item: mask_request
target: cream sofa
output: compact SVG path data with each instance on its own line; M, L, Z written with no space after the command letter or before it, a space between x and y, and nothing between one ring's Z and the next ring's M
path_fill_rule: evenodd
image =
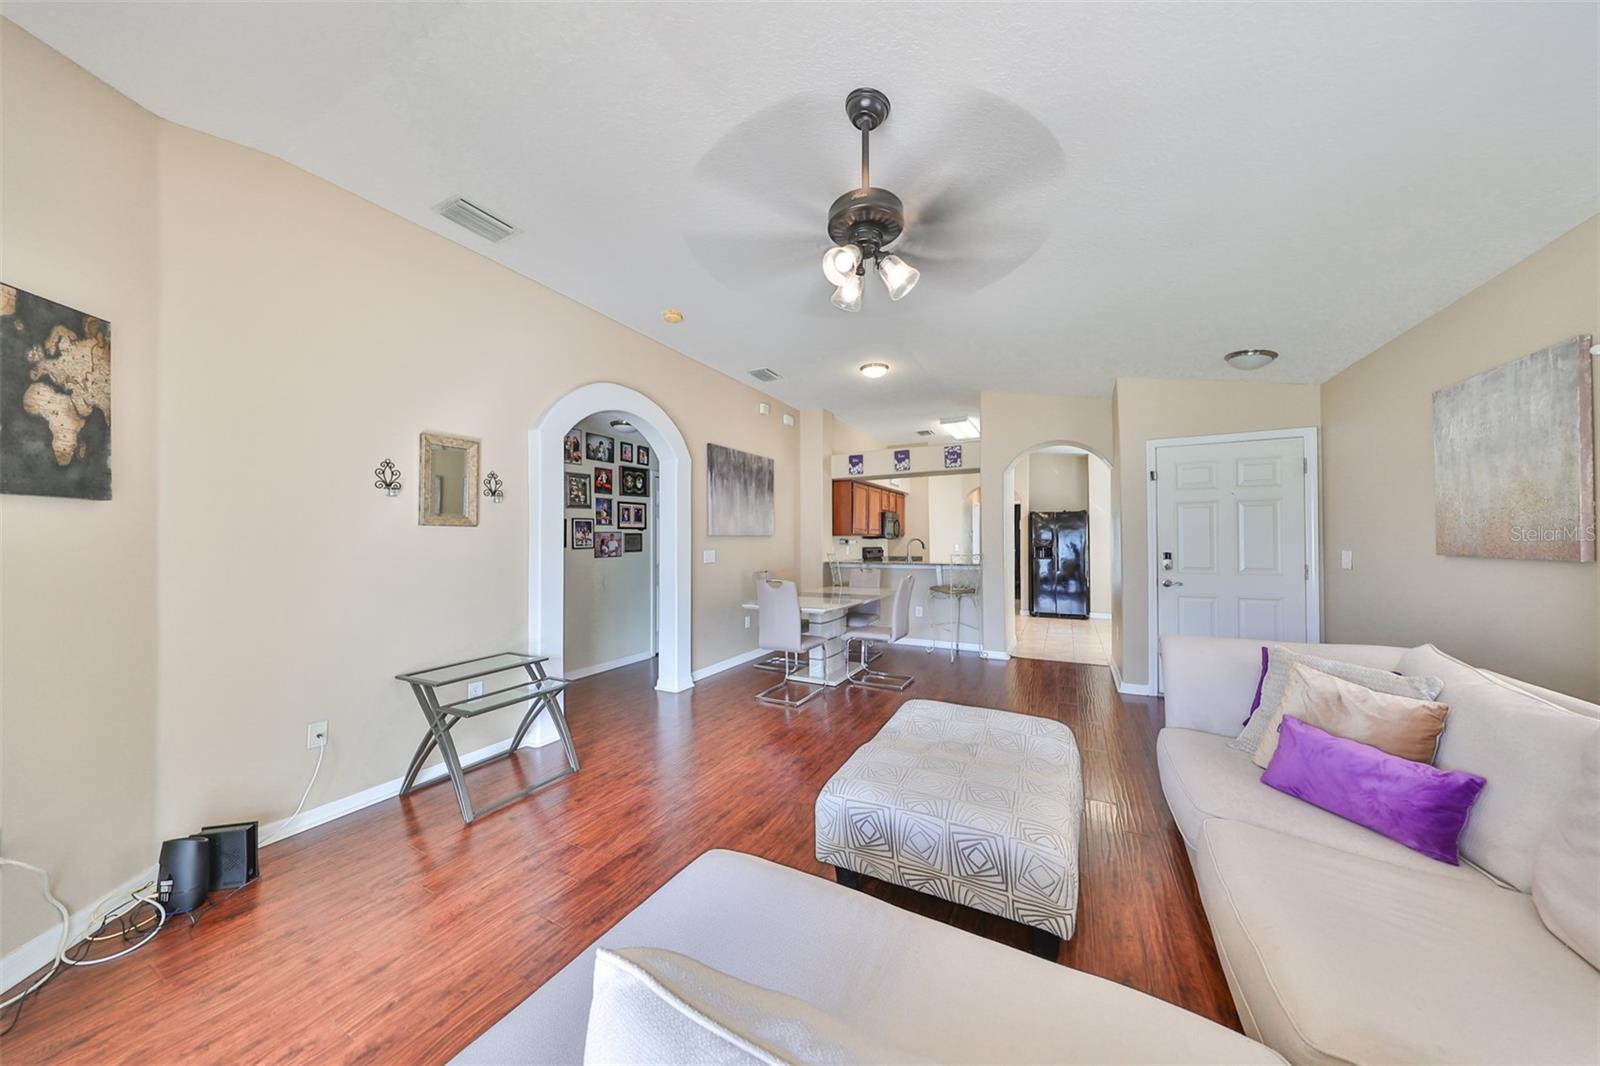
M676 951L744 981L793 996L917 1061L949 1063L1283 1063L1274 1052L1214 1022L1110 981L1069 969L912 913L830 881L757 858L729 851L709 851L692 862L470 1046L456 1063L583 1063L597 948L656 947Z
M1488 780L1461 838L1462 866L1445 864L1262 784L1249 756L1226 746L1242 727L1261 673L1260 641L1167 636L1160 647L1167 722L1156 744L1163 791L1186 844L1230 987L1246 1031L1295 1063L1465 1063L1600 1062L1600 971L1546 927L1533 897L1535 857L1559 814L1576 803L1593 804L1579 786L1595 773L1600 707L1473 668L1429 646L1290 645L1315 655L1445 681L1439 700L1452 706L1435 765L1478 773ZM1588 921L1590 957L1600 913L1600 885L1585 875L1558 887ZM1551 891L1548 858L1541 870L1541 907Z

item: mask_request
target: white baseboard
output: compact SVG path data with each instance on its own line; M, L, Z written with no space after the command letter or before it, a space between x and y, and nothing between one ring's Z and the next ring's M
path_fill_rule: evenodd
M563 677L568 680L575 680L595 675L648 660L654 658L655 652L645 652L577 669L564 669Z
M1101 620L1112 620L1112 614L1105 612L1091 612L1089 616L1090 619Z
M1114 683L1118 691L1123 694L1147 696L1158 695L1149 683L1141 683L1137 684L1125 682L1115 661L1108 660Z
M753 661L770 653L765 649L758 648L728 658L693 671L692 676L693 681L699 681Z
M53 924L0 959L0 991L10 988L35 971L50 964L60 943L59 926ZM67 944L75 945L90 931L97 907L108 900L116 904L135 891L155 880L158 866L152 864L92 904L70 913ZM14 891L26 891L21 886L26 882L38 886L38 875L22 870L17 874Z
M933 647L948 651L951 643L947 640L943 640L923 638L903 637L895 644L922 647ZM983 650L981 644L976 642L962 642L958 644L959 651L970 651L979 652Z
M1011 654L1007 652L984 650L980 652L981 658L997 661L1007 661L1011 659Z

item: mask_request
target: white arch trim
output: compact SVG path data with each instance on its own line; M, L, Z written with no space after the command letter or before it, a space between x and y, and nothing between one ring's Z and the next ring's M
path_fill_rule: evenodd
M581 386L552 403L529 434L529 638L532 649L551 658L551 673L560 677L564 660L564 525L566 521L563 442L567 432L585 418L604 411L622 411L654 450L659 467L660 490L657 502L659 585L658 608L658 690L674 692L691 688L691 519L692 463L687 443L673 421L659 405L638 391L619 384L602 381Z

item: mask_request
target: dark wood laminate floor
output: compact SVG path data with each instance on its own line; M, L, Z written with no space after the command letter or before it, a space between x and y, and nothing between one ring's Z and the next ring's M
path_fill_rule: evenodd
M448 785L385 802L285 841L262 852L263 879L213 906L196 926L176 920L149 946L117 964L61 975L35 1000L0 1050L4 1062L444 1061L466 1045L673 874L709 847L737 848L824 877L831 872L813 858L812 803L822 783L906 698L936 698L1053 717L1072 727L1083 754L1086 799L1077 936L1061 948L1060 963L1109 978L1238 1028L1180 838L1161 798L1153 756L1160 701L1118 696L1104 667L1031 660L991 662L896 649L880 665L918 677L903 694L840 688L790 713L752 701L772 675L740 667L678 695L654 692L652 663L579 681L569 692L569 721L585 767L580 774L464 828ZM1019 926L869 880L868 892L1021 949L1026 935ZM541 774L557 755L551 745L473 775L476 795Z

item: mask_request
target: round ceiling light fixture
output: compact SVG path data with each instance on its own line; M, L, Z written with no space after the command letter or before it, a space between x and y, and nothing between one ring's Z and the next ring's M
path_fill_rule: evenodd
M1236 369L1247 371L1259 369L1268 365L1278 358L1279 353L1273 350L1260 348L1249 348L1230 352L1224 356L1225 361Z
M890 368L888 364L883 362L869 362L861 365L858 369L860 373L864 376L870 379L875 379L883 377L888 373Z
M674 309L667 309L662 312L662 320L668 324L678 324L682 322L684 318L683 314L680 310Z
M631 432L634 428L632 424L625 419L618 418L610 420L609 425L615 430L622 432Z

